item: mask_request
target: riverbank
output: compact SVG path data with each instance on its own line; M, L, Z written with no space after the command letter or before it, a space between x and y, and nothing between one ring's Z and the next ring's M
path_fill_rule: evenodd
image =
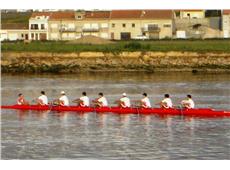
M149 72L168 71L191 71L195 73L200 71L205 72L230 72L230 53L208 52L205 53L201 52L180 52L176 51L164 52L142 51L128 52L76 52L67 53L49 52L6 52L2 51L1 65L2 73L75 73L83 71L145 71Z
M38 41L34 41L29 43L19 42L4 42L1 44L2 52L35 52L66 53L92 52L118 53L123 52L136 52L140 51L145 52L151 51L152 52L168 52L172 51L181 52L193 52L204 53L208 52L221 53L230 53L230 39L222 40L224 39L214 40L162 40L130 41L111 41L107 40L107 41L103 40L100 44L95 44L98 39L89 39L87 43L84 40L84 44L78 42L72 41L43 41L45 42Z

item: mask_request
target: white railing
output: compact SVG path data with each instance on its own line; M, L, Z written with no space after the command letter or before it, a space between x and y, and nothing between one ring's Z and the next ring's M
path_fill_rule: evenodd
M141 28L142 32L151 32L158 31L156 32L160 31L160 28L159 27L143 27Z
M61 32L75 32L76 30L76 28L70 28L62 27L58 30Z
M82 31L85 32L98 32L99 30L99 28L84 28L83 26Z

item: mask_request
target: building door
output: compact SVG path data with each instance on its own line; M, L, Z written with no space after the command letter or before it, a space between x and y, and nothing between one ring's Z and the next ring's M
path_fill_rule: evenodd
M149 33L149 39L159 39L159 33L157 32L151 32L153 33Z
M28 40L28 34L25 34L25 40Z
M47 36L46 33L40 33L40 40L47 40Z
M38 40L38 34L36 32L35 36L35 40Z
M120 35L120 39L123 40L129 40L131 37L131 33L129 32L121 32Z
M114 32L111 32L111 39L114 40Z

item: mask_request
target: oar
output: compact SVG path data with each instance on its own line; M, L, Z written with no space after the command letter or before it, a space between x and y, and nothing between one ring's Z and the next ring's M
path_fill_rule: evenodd
M140 114L139 110L139 106L135 105L130 105L137 110L138 116L138 118Z
M36 99L32 99L31 102L31 103L35 103L36 102L37 104Z
M179 106L180 112L183 117L183 113L182 108L183 107Z

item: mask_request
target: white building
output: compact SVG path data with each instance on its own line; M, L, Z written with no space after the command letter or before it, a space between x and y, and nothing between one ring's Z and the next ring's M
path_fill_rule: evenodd
M29 34L28 25L26 24L15 23L13 24L2 24L0 31L0 41L9 40L9 41L24 40L28 40L29 36Z
M29 20L29 40L45 40L49 39L48 34L48 20L50 16L53 13L49 12L36 12L34 13L33 13Z
M230 10L223 10L223 13L222 18L223 16L222 21L222 26L223 34L223 38L230 38Z
M205 10L201 10L197 9L198 10L189 9L187 10L179 10L180 12L180 18L193 19L198 19L205 18Z

